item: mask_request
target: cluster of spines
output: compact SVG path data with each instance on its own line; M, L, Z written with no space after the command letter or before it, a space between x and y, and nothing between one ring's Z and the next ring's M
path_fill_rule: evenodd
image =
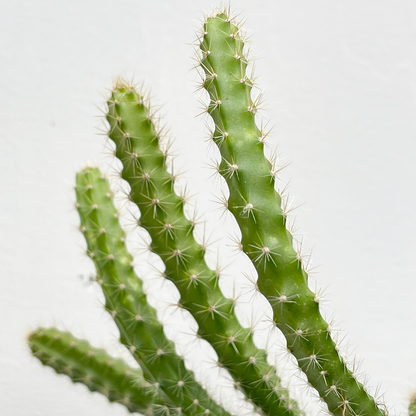
M112 357L105 350L92 347L87 341L78 339L69 333L60 331L55 328L40 328L29 335L29 345L34 356L40 360L43 364L52 368L59 374L67 375L75 383L83 383L91 392L98 392L107 397L109 401L122 404L131 412L138 412L148 416L157 415L167 407L161 397L155 389L143 379L142 372L127 365L123 360Z
M97 168L86 168L77 175L76 183L77 207L81 220L81 229L87 241L88 254L95 264L97 272L97 281L101 286L106 300L106 308L113 318L119 329L121 342L126 346L141 368L145 379L162 397L169 411L174 414L198 415L207 414L225 416L229 414L212 400L208 394L195 379L193 373L185 367L183 359L176 354L173 343L165 337L162 324L158 321L156 312L147 302L141 281L134 272L132 258L125 245L125 235L119 224L118 213L113 205L112 194L108 182Z
M226 205L236 218L242 233L240 247L254 263L259 276L257 285L273 307L274 323L283 333L287 340L287 346L297 359L299 366L327 404L330 411L336 415L383 415L384 413L347 366L330 334L330 327L321 316L317 297L308 287L308 276L302 263L302 257L293 249L293 237L286 227L286 212L281 206L281 197L275 190L276 171L264 155L264 143L266 134L256 126L255 117L259 104L251 98L252 84L246 74L247 60L244 54L244 43L240 34L242 29L225 13L219 13L206 20L200 44L201 66L205 74L203 85L210 97L206 112L211 116L216 126L211 139L218 145L222 158L217 171L225 178L230 190L230 196Z
M224 297L218 285L219 274L209 269L206 264L204 258L206 248L196 243L193 236L194 222L187 219L183 213L184 199L173 192L174 177L166 170L167 154L160 149L160 136L157 131L148 107L142 95L137 92L134 87L119 80L116 84L108 103L108 112L107 119L110 125L109 137L115 144L115 155L122 163L121 177L129 183L131 190L128 198L139 207L141 214L139 222L149 233L152 239L150 249L161 257L166 267L165 276L176 285L181 295L179 305L189 311L198 323L198 336L209 342L215 350L219 358L218 365L228 369L235 381L235 386L239 387L250 401L267 415L299 414L298 406L288 395L287 390L283 388L274 366L268 365L266 353L255 346L252 337L251 329L244 328L239 324L234 311L235 301Z

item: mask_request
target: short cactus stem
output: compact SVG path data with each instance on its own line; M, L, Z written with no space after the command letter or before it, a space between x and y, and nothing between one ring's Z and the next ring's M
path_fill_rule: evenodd
M66 375L75 383L83 383L91 392L98 392L106 396L109 401L122 404L131 412L137 412L150 416L156 414L160 407L166 405L155 389L143 379L142 372L129 366L122 360L112 357L102 349L92 347L87 341L78 339L69 333L60 331L54 328L40 328L29 334L29 345L34 356L45 365L54 369L57 373Z
M411 398L410 397L410 401L408 409L409 416L415 416L416 414L416 394L413 394Z
M151 249L162 258L166 267L166 275L177 287L181 296L179 303L192 314L199 326L198 335L209 342L217 352L220 366L226 368L252 403L263 410L265 415L300 415L299 408L283 387L274 367L268 363L266 353L255 346L250 329L243 328L239 323L235 314L233 300L224 297L218 285L218 274L208 268L204 260L205 248L197 244L193 236L194 223L185 217L183 210L184 200L173 192L174 177L166 170L166 154L159 147L161 139L150 116L150 112L142 96L131 86L119 81L116 85L108 102L108 112L107 119L110 125L110 137L116 146L115 154L123 165L121 177L129 183L131 188L129 199L139 207L141 213L140 225L148 231L152 239Z
M292 247L292 234L286 229L286 214L281 208L281 198L275 190L275 173L270 162L264 156L264 133L255 124L255 114L259 104L251 99L252 84L248 80L246 73L247 61L243 51L244 43L240 35L242 29L230 20L226 14L220 13L206 21L201 39L201 66L205 72L204 86L211 98L206 112L211 116L215 124L213 139L220 149L222 160L219 171L226 180L230 190L228 208L234 215L242 231L242 248L255 265L258 273L258 287L273 307L275 325L285 334L288 349L293 353L311 385L315 387L333 415L385 415L383 411L355 377L339 353L330 333L330 327L321 316L316 296L308 287L308 278L300 257ZM231 171L229 166L236 166Z
M142 288L142 282L133 270L132 257L125 246L125 234L119 224L117 212L113 204L111 191L108 182L98 169L87 168L77 174L76 183L77 206L88 248L88 254L95 264L97 272L97 280L100 284L106 300L106 308L113 318L119 329L121 342L125 345L142 369L145 380L153 386L161 396L169 409L175 413L177 409L181 409L181 413L191 416L199 415L204 413L219 416L226 416L230 414L212 400L208 394L195 379L193 372L186 368L183 359L176 354L174 344L165 337L162 324L158 321L155 309L148 304Z

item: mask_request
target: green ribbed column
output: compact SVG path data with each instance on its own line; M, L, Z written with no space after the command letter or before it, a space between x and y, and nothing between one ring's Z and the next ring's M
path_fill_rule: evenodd
M211 399L208 394L195 379L193 373L185 367L183 359L176 354L174 344L165 337L162 324L158 321L155 309L148 304L142 288L142 282L133 271L132 258L125 246L125 234L118 223L118 213L113 204L111 191L107 181L98 169L87 168L77 174L76 183L77 207L81 220L81 229L87 241L88 254L95 264L97 272L97 282L101 285L106 301L106 308L113 318L120 331L120 340L127 347L142 369L145 380L155 387L172 413L192 416L207 414L222 416L230 415Z
M198 324L198 335L212 345L219 357L219 365L226 368L235 380L235 385L243 391L247 398L267 415L299 415L300 411L296 403L290 399L287 390L283 388L274 367L268 364L266 353L254 345L251 330L242 327L236 318L233 300L224 297L218 285L218 275L207 267L204 259L205 249L195 241L193 235L194 223L185 217L183 211L183 200L173 192L174 179L166 170L166 153L160 147L160 138L154 124L148 107L142 96L134 87L120 81L116 85L108 102L108 114L107 119L110 124L109 136L116 146L115 155L123 164L121 175L131 187L129 199L138 205L141 213L139 224L148 231L152 239L151 250L162 258L166 266L166 275L177 287L181 295L180 304L192 314Z
M210 97L207 111L215 123L212 139L218 146L222 159L219 171L225 179L230 189L228 208L234 215L242 231L242 249L254 263L258 273L258 286L273 308L275 324L286 336L288 349L293 353L311 385L315 387L334 415L385 415L349 369L339 354L328 324L322 317L319 308L319 300L308 287L308 277L301 263L301 258L292 247L292 236L286 228L286 214L281 207L281 198L275 190L275 171L263 154L265 134L256 125L255 120L258 104L251 99L252 83L246 73L247 61L244 52L244 43L240 36L240 29L225 14L220 13L206 21L200 46L201 52L201 66L206 76L204 86Z
M92 347L87 341L78 339L69 333L60 331L54 328L40 328L29 334L29 345L34 356L40 360L43 364L52 368L59 374L67 375L75 383L81 383L87 386L90 391L100 393L107 397L110 402L116 402L122 404L131 412L137 412L149 416L155 415L166 406L162 399L155 389L143 379L142 371L131 368L123 361L110 356L102 349Z

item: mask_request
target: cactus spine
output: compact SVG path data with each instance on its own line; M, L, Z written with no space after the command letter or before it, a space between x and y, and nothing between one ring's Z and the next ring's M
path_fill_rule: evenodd
M121 403L131 412L137 412L147 415L157 414L159 410L165 406L164 402L158 392L149 384L143 380L143 376L140 370L131 368L122 360L110 356L102 349L94 348L86 341L78 339L69 333L60 331L54 328L40 328L30 334L29 339L29 344L33 354L45 365L52 367L59 374L66 374L73 382L83 383L93 392L98 392L106 396L109 401Z
M192 232L195 224L186 218L183 212L184 200L173 192L174 177L166 171L166 154L159 147L160 139L145 101L135 89L119 80L108 103L109 112L107 118L110 124L109 136L116 145L115 154L123 165L121 175L129 184L131 188L129 199L137 204L141 212L140 225L148 231L152 239L151 249L162 258L166 266L166 277L176 285L181 295L180 306L188 310L199 324L198 335L209 342L218 354L220 365L228 369L236 384L256 406L268 415L299 414L299 410L295 402L289 398L287 391L282 387L274 367L268 364L265 351L257 348L253 342L251 330L241 327L234 312L234 301L224 297L217 283L219 275L208 268L204 260L205 248L195 242Z
M275 325L285 334L288 348L297 359L299 366L327 404L330 411L336 415L385 415L347 366L330 335L330 328L321 315L319 309L319 300L308 287L308 277L298 253L292 247L292 236L286 228L286 212L281 207L281 198L275 190L275 169L265 157L263 152L265 133L256 126L255 117L258 105L251 97L252 83L246 74L247 61L243 51L244 43L240 35L240 28L232 22L227 14L221 13L206 21L200 47L202 54L201 65L205 73L204 86L211 98L207 111L216 125L211 139L218 145L222 158L219 170L231 190L227 208L234 214L242 233L242 249L254 263L258 273L258 287L272 305Z
M125 235L118 222L118 214L112 202L112 193L108 183L98 169L88 168L78 174L76 184L77 207L81 220L81 229L87 241L88 254L96 265L98 282L101 286L106 300L106 308L114 319L120 331L120 341L127 347L142 369L145 380L158 390L169 409L175 414L199 415L204 413L220 416L226 416L229 414L213 401L208 394L194 378L193 373L186 369L182 358L176 354L173 343L165 337L162 324L157 319L156 311L147 303L141 281L133 271L132 258L125 246Z

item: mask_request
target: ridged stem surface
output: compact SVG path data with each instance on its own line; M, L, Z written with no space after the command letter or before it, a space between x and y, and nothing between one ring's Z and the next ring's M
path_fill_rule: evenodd
M215 17L209 18L205 24L200 47L202 54L201 66L205 72L204 86L210 97L210 102L207 110L216 125L212 138L219 148L223 158L219 170L226 180L230 190L228 208L234 215L242 231L242 249L254 263L258 273L258 287L272 305L275 325L282 331L287 340L287 346L297 359L299 366L305 373L311 385L315 387L334 415L385 415L347 366L331 337L329 324L322 318L319 309L319 299L308 287L308 276L303 268L300 255L292 248L292 236L286 228L286 212L281 207L281 198L275 190L275 167L265 158L263 150L265 135L255 124L255 114L259 105L251 99L252 83L246 73L247 61L243 50L244 44L240 36L240 28L231 22L226 14L219 14Z
M142 288L142 283L133 270L132 257L125 247L125 235L118 222L118 214L113 204L111 191L107 181L98 169L88 168L77 174L76 185L77 207L81 220L81 229L87 241L88 253L95 264L97 272L97 280L103 291L106 302L106 308L113 318L119 329L121 342L127 347L142 369L144 377L160 394L171 412L191 416L205 414L224 416L230 415L211 399L208 394L195 379L193 373L185 367L183 359L176 354L174 344L165 337L162 324L158 321L155 309L148 304Z
M195 223L186 218L183 211L184 200L173 192L174 177L166 169L167 152L159 148L160 137L153 123L149 109L143 98L134 88L119 82L114 89L108 105L109 110L107 118L110 124L110 137L116 145L115 155L123 163L122 176L131 186L129 197L140 209L140 225L148 231L152 239L151 250L160 256L166 265L166 277L176 285L180 293L180 305L192 314L199 326L198 335L209 342L213 346L219 357L219 365L228 369L238 386L253 403L267 415L298 415L299 410L295 402L288 397L288 392L282 387L274 367L268 364L265 352L254 345L251 330L243 328L236 318L233 300L224 297L218 285L218 274L209 269L204 260L205 248L195 242L193 235Z
M83 383L91 392L98 392L107 397L109 401L122 404L131 412L138 412L148 416L156 415L164 407L164 403L159 394L143 379L142 372L138 369L133 369L122 360L111 357L105 350L92 347L87 341L79 339L67 332L63 332L53 328L40 328L29 335L29 345L34 356L40 360L43 364L52 368L59 374L67 375L75 383Z

